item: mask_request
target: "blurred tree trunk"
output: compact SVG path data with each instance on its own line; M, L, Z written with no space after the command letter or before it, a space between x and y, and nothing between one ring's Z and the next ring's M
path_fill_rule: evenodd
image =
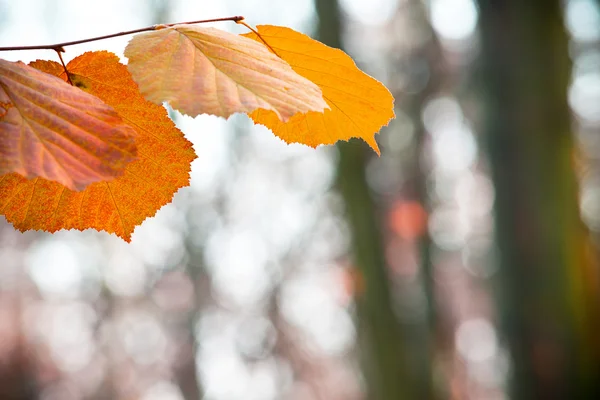
M567 36L563 28L561 0L478 0L480 11L482 82L486 98L486 121L484 130L496 192L496 230L500 266L497 291L500 309L502 333L507 342L512 360L510 394L512 399L567 399L600 398L598 374L600 370L598 347L598 302L595 278L594 266L586 248L587 235L579 217L576 178L573 167L574 147L567 97L570 68Z
M408 36L414 35L414 41L404 38L406 49L399 53L398 74L403 74L405 79L415 83L417 89L395 93L396 105L410 117L414 131L414 147L411 155L406 155L409 164L402 171L407 177L402 189L407 199L418 202L429 216L432 208L426 182L431 171L424 161L431 157L428 136L422 117L423 108L450 80L447 67L440 44L428 20L426 7L422 0L407 0L399 7L396 18L402 13L405 17L396 23L405 23L409 19L416 30L403 32ZM427 302L426 307L426 320L418 328L418 337L411 340L414 347L412 357L414 361L415 381L419 400L446 398L448 388L443 375L436 371L434 365L454 352L453 325L449 316L439 314L432 256L433 244L427 228L419 236L415 243L418 247L420 275L420 279ZM391 135L400 133L395 131L388 131ZM427 78L422 78L426 69ZM418 86L425 79L425 84ZM427 40L421 39L428 36Z
M30 356L33 349L27 343L26 333L23 328L24 324L22 320L23 306L19 291L25 286L24 280L20 280L19 285L16 290L3 290L0 294L0 301L4 304L0 309L0 318L11 328L2 330L7 337L2 337L4 348L0 364L0 400L33 400L38 399L40 395Z
M366 149L363 142L351 141L338 144L339 156L337 183L345 202L347 216L352 236L352 248L355 264L361 274L362 287L356 299L360 348L368 393L367 398L374 400L387 400L416 399L410 365L408 365L407 343L392 308L389 281L386 269L382 232L378 222L371 194L365 176ZM341 48L341 25L338 0L314 0L319 19L318 32L319 40L332 47Z

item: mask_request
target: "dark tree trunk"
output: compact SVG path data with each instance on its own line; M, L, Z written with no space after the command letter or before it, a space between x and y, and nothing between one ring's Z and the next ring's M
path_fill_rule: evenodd
M345 202L347 216L352 236L352 250L356 267L360 270L364 286L356 301L360 348L364 373L368 389L367 398L374 400L394 400L415 398L410 366L407 361L407 345L392 308L389 283L384 256L382 233L365 175L366 147L363 142L351 141L338 144L339 156L337 183ZM318 33L319 40L332 47L341 48L341 25L338 0L315 0L316 9L319 18Z
M574 147L567 97L570 68L567 36L563 28L561 0L479 0L482 55L482 84L486 99L486 119L484 131L496 193L496 231L500 266L497 291L501 317L501 328L512 358L510 394L512 399L568 399L599 398L597 374L600 370L598 355L598 299L586 289L585 280L592 266L585 254L586 233L579 217L576 178L573 167Z

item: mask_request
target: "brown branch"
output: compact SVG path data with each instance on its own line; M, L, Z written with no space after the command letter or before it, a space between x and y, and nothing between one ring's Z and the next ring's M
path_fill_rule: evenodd
M210 22L231 21L237 22L241 21L245 18L241 16L235 16L231 17L228 17L202 20L176 23L170 24L160 24L134 30L127 31L96 37L74 41L55 44L45 45L18 46L8 47L0 47L0 51L32 50L43 50L45 49L54 50L58 52L64 51L63 47L85 43L107 39L132 34L161 29L177 25L192 24L206 23Z

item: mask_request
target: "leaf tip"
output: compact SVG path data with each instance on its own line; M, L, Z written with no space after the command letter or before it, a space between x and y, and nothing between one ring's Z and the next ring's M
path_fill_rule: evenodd
M374 150L378 157L379 156L381 155L381 153L377 143L374 138L367 140L367 142L372 149Z

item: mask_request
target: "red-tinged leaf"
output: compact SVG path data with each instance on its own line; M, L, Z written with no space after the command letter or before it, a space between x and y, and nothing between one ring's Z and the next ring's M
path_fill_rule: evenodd
M154 215L159 208L170 201L177 190L189 183L190 162L196 157L191 145L168 117L166 110L161 106L146 101L140 94L127 69L114 54L105 51L86 53L72 60L67 66L71 79L76 86L100 98L113 107L121 118L135 128L138 151L138 159L127 165L124 175L112 181L95 183L80 192L74 192L55 182L51 182L40 178L29 181L14 173L0 177L0 212L18 229L23 231L33 229L54 232L61 229L83 229L92 228L114 233L128 242L135 227L148 217ZM66 78L61 66L55 62L39 61L32 64L37 68Z
M15 172L28 178L40 177L58 182L74 190L81 190L91 183L110 180L122 174L126 165L135 158L135 133L132 128L126 125L113 109L97 98L68 84L54 76L36 70L20 62L15 63L0 59L0 174Z

